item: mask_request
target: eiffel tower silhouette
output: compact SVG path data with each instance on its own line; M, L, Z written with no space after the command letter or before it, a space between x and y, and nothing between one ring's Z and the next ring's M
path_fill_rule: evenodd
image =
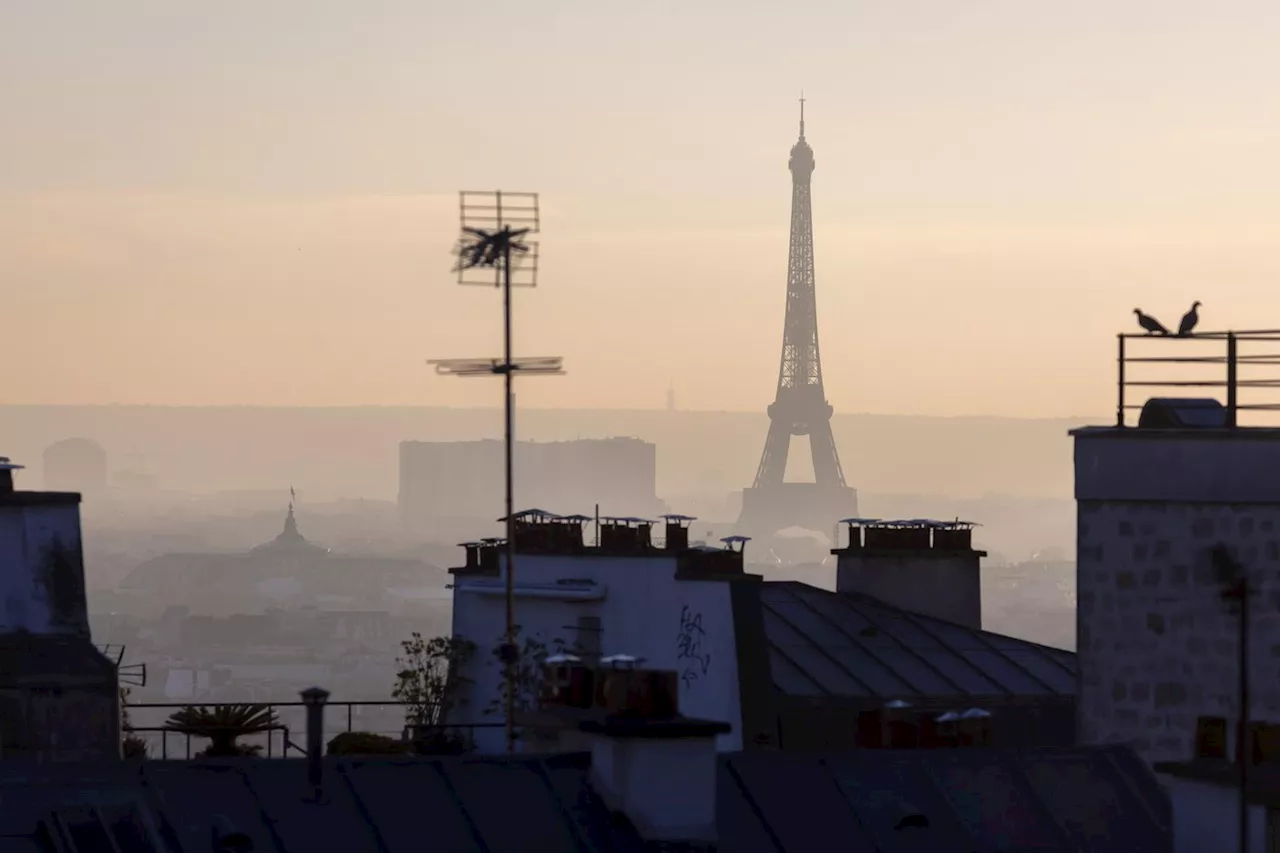
M811 177L816 165L813 152L805 137L803 95L800 100L800 135L791 150L789 164L793 182L787 296L780 369L775 401L769 407L770 427L753 486L743 491L743 503L738 530L764 536L794 526L826 533L842 518L857 515L857 492L846 483L831 430L832 408L825 399L817 328L811 194ZM792 436L809 436L815 482L784 482Z

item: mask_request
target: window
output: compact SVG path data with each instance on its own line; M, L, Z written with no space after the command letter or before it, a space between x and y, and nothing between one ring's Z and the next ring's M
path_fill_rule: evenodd
M575 645L575 653L586 659L596 659L602 655L602 637L603 631L600 618L593 616L579 616L575 627L577 634Z

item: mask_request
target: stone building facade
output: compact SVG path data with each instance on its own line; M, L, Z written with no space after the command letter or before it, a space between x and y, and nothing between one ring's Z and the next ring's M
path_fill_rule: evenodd
M1191 758L1197 715L1225 716L1233 736L1237 717L1239 619L1224 601L1210 554L1213 547L1225 543L1244 567L1257 593L1251 600L1251 720L1280 722L1280 430L1165 430L1092 428L1075 432L1078 518L1078 591L1079 735L1082 743L1129 743L1149 762Z

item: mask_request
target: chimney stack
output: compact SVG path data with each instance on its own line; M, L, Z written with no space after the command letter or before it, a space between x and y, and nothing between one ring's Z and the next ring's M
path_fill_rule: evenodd
M689 546L689 526L696 518L689 516L674 514L662 515L665 522L665 550L677 552L688 550Z
M318 687L314 687L302 692L301 696L306 710L306 739L308 784L313 802L321 802L323 793L323 781L322 777L323 767L324 731L323 726L325 705L330 693Z
M842 520L848 527L848 545L831 551L837 558L837 592L864 594L903 610L944 620L975 629L982 628L980 561L987 554L972 547L972 523L958 520L947 522L919 519L897 521L851 518Z
M620 689L610 690L603 682L599 688L610 695L605 716L580 723L578 728L590 741L592 785L610 809L625 815L646 842L703 845L716 845L716 792L718 773L717 737L732 730L729 724L679 716L675 673L643 670L612 670L602 674L606 681L611 675Z
M728 723L682 718L659 720L620 716L598 721L584 721L579 728L592 737L590 782L610 809L624 814L646 842L716 845L718 838L716 826L716 792L718 772L717 737L732 730Z

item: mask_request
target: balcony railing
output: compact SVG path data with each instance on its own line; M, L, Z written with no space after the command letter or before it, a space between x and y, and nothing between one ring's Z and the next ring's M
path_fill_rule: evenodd
M171 729L164 722L173 713L183 708L214 709L251 705L273 711L277 722L266 728L239 736L236 741L242 744L262 746L262 757L275 758L300 757L306 753L299 742L305 739L305 703L301 701L271 702L197 702L129 703L123 706L131 721L121 729L126 733L136 735L146 743L148 759L190 759L194 756L192 739L202 740L201 736ZM325 707L324 744L340 733L356 731L377 734L400 739L406 731L405 710L410 703L394 701L327 701ZM419 731L431 729L460 735L473 748L476 731L482 729L502 729L505 723L499 722L449 724L412 727Z
M1280 395L1265 395L1266 389L1280 389L1280 370L1265 370L1280 366L1280 330L1252 330L1235 332L1203 332L1184 336L1172 335L1118 334L1118 391L1117 426L1125 428L1127 410L1142 410L1148 399L1130 403L1129 389L1204 389L1197 396L1215 398L1226 408L1227 427L1238 427L1240 413L1280 411ZM1178 355L1135 355L1134 351L1167 353L1169 347L1178 347Z

